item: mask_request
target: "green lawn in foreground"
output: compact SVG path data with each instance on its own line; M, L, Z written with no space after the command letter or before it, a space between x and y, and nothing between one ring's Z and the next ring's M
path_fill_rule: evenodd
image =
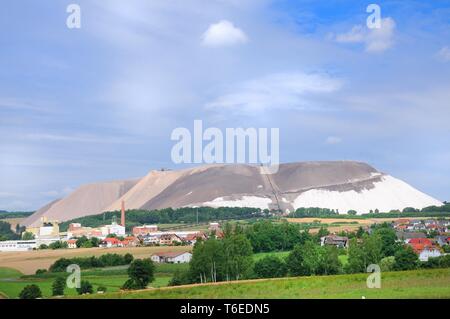
M110 293L103 295L97 295L83 296L83 298L192 298L221 298L225 299L242 298L352 298L360 299L364 298L450 298L450 269L434 269L430 270L419 270L399 272L382 273L382 287L378 289L370 289L366 287L367 274L287 278L250 281L244 281L236 283L198 285L189 287L151 289L143 291Z
M37 277L29 277L21 278L22 274L14 269L4 268L0 268L0 292L9 297L10 298L17 298L24 287L31 284L35 284L39 286L42 292L44 297L50 297L52 293L52 284L58 274L48 274L55 276L41 278ZM95 292L99 286L105 286L108 292L118 291L123 284L129 277L125 274L116 274L118 270L98 272L98 276L96 271L91 271L82 272L82 280L88 280L93 286ZM170 274L155 273L155 281L150 284L151 287L160 287L167 286L171 278ZM73 296L77 295L76 290L66 288L65 293L66 295ZM172 270L170 269L162 268L165 270Z

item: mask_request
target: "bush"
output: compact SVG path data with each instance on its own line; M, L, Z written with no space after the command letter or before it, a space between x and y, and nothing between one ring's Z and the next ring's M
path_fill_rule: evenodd
M42 293L40 289L37 285L33 284L32 285L28 285L25 287L23 289L20 293L19 296L20 299L35 299L40 298L42 297Z
M97 292L102 293L106 292L107 290L108 289L104 286L100 286L97 288Z
M77 291L79 295L86 294L92 294L93 292L93 288L92 284L88 281L81 281L80 286L80 288L77 288Z
M176 286L188 284L193 283L193 280L191 280L190 272L188 271L186 271L176 270L173 276L168 285L171 286Z
M450 268L450 255L444 255L442 256L429 258L428 261L424 262L421 264L422 268Z
M381 271L385 272L392 271L394 268L395 261L395 257L394 256L390 256L381 259L380 264Z
M267 256L256 262L254 266L254 271L255 275L259 278L268 278L283 277L287 275L287 267L285 262L279 258L275 256Z
M64 291L66 283L66 281L64 277L59 277L57 278L56 278L52 285L52 295L55 296L60 296L64 295Z
M108 253L99 257L98 258L94 256L90 257L80 257L68 259L66 258L62 258L58 259L55 263L50 266L49 271L52 272L65 272L67 267L71 264L77 264L81 269L98 268L125 265L129 264L133 260L133 256L129 254L125 254L124 256L117 254L112 254Z
M132 255L129 253L128 253L123 256L125 264L131 264L131 263L134 259L133 255Z
M135 290L142 289L141 285L133 280L134 279L129 279L123 284L122 289L125 290Z
M40 275L48 272L47 271L46 269L37 269L35 273L36 275Z

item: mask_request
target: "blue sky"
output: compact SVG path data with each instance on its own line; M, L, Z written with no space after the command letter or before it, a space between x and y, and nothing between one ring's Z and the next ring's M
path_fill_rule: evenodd
M164 167L181 168L171 162L170 151L174 143L169 137L175 127L192 128L194 119L202 119L205 126L225 127L280 127L280 156L282 162L313 160L357 160L367 162L381 171L386 172L441 200L450 200L450 1L376 1L381 8L382 28L375 32L366 27L368 1L338 1L200 0L150 1L139 0L77 1L24 0L4 2L0 14L0 163L0 209L33 210L85 183L143 176L150 170ZM81 9L81 29L68 29L66 7L71 3L78 3Z

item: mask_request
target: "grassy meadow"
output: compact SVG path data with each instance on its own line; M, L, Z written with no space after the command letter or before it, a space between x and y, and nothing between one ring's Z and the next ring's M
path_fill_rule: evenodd
M14 269L8 268L0 268L0 294L9 298L17 298L24 287L31 284L35 284L39 286L42 292L44 297L51 297L52 293L52 284L56 277L64 275L59 273L49 273L37 276L30 275L26 276ZM127 269L122 267L115 269L102 270L98 269L82 271L82 280L88 280L93 286L95 292L100 285L106 287L108 292L117 292L128 278ZM155 280L151 283L150 287L162 287L167 286L174 272L177 268L172 265L157 265L155 276ZM65 288L65 294L69 296L77 296L76 290Z
M81 298L144 298L154 299L177 298L189 299L200 298L244 299L253 298L313 299L320 298L368 299L375 298L450 298L450 269L434 269L430 270L420 270L382 273L382 285L380 289L370 289L366 287L367 274L301 277L273 279L263 279L224 283L204 284L143 290L132 292L107 293L103 295L86 295Z

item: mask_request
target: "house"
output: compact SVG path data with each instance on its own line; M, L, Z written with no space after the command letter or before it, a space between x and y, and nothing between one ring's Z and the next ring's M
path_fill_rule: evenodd
M437 244L441 246L447 245L450 244L450 237L446 236L436 236L435 239Z
M158 226L156 225L144 225L142 226L137 226L133 227L132 232L134 236L144 236L158 231Z
M176 243L181 243L182 241L180 237L175 234L171 233L169 234L164 234L159 237L159 244L162 245L172 245Z
M198 239L206 240L207 238L207 237L204 233L200 232L196 233L191 233L186 235L182 240L190 245L194 245Z
M14 241L0 241L0 252L5 252L10 251L14 252L19 251L26 251L35 249L39 246L36 240L16 240Z
M419 244L422 245L427 246L425 247L433 246L433 241L427 238L410 238L412 239L407 239L407 243L413 245Z
M159 237L155 235L147 235L142 237L142 241L144 245L154 245L159 244Z
M151 260L156 263L189 263L192 258L192 253L188 252L161 252L163 253L158 253L154 254L151 256Z
M137 238L133 236L129 236L125 238L124 239L122 242L123 246L126 247L135 247L140 245L140 240Z
M409 244L418 255L420 261L428 261L428 259L434 257L438 257L442 255L440 251L437 247L429 246L427 246L423 244Z
M407 240L414 238L426 238L426 234L421 232L409 232L397 231L396 234L398 240L407 243Z
M123 242L116 238L106 238L100 242L99 247L109 248L116 247L123 247Z
M77 240L73 239L71 239L67 241L68 248L71 249L76 249L77 247Z
M327 236L321 237L321 246L328 245L336 246L338 248L347 248L348 246L348 237L339 236L335 235L329 235Z

